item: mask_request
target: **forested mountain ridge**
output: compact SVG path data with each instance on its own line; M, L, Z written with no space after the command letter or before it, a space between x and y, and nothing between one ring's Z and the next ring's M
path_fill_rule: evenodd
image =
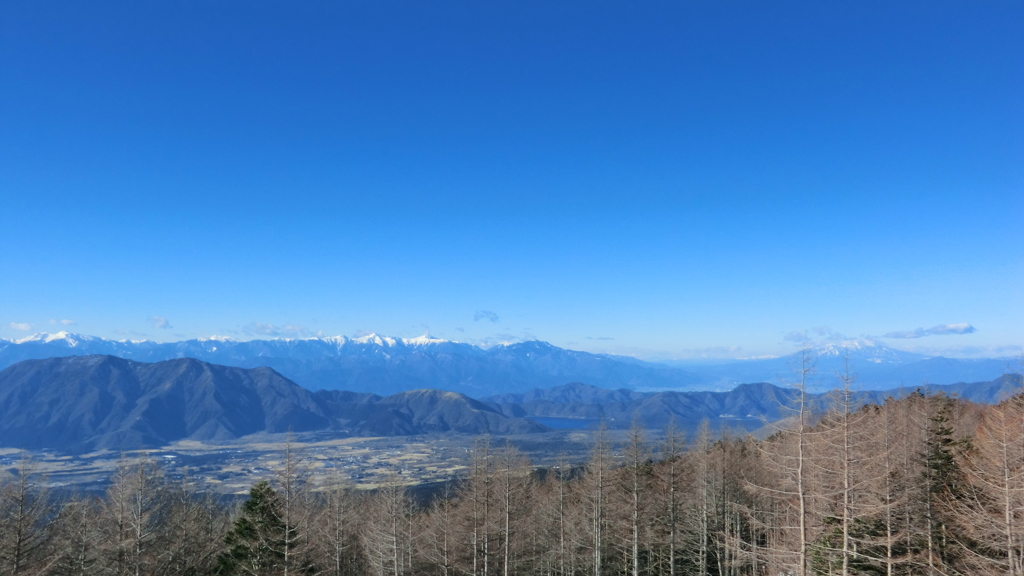
M215 365L193 359L180 359L151 363L136 362L110 356L79 356L24 361L0 371L0 444L7 447L44 448L72 451L100 449L127 449L162 446L181 439L226 441L261 432L330 430L339 435L394 435L452 431L470 433L513 433L541 431L544 427L528 420L506 417L489 407L457 393L433 391L406 393L393 397L329 391L310 392L268 368L247 369Z
M751 431L788 416L797 390L764 383L740 385L728 392L641 392L623 389L610 390L577 383L475 400L456 392L422 389L382 397L372 393L326 390L308 391L269 368L244 369L211 364L190 358L144 363L108 356L75 356L21 362L0 372L0 446L83 452L99 448L122 449L163 446L178 440L227 441L258 433L325 431L340 436L387 436L445 432L513 434L544 431L552 418L571 421L563 427L592 427L602 421L610 428L625 429L635 421L643 428L661 429L671 423L690 432L705 418L714 427ZM1012 394L1021 384L1020 375L1006 375L996 381L887 391L859 391L851 397L857 406L902 397L916 390L947 393L978 402L993 403ZM828 394L807 394L807 401L814 412L825 412L833 401Z
M754 430L769 422L788 417L799 391L793 388L761 383L740 385L729 391L641 392L626 389L608 390L576 382L547 389L536 389L524 393L496 395L482 399L504 414L515 417L581 419L591 421L602 420L611 428L627 428L635 421L645 428L663 428L671 422L683 429L693 430L701 420L708 419L715 429L725 426L743 430ZM851 397L856 407L866 404L883 404L887 398L902 398L916 391L927 393L942 393L978 403L995 404L1021 390L1022 380L1020 374L1007 374L989 382L962 383L947 385L925 385L889 390L853 390ZM835 400L834 394L818 392L805 395L810 407L816 413L826 412Z
M388 396L364 395L358 400L347 400L352 393L322 390L313 393L313 397L336 422L335 429L347 435L378 436L390 436L450 432L470 434L516 434L546 431L544 426L523 418L505 415L483 403L456 392L424 389L397 393Z

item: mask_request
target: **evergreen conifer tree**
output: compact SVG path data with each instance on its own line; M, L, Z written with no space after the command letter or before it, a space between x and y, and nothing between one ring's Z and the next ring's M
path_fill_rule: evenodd
M218 557L217 574L221 576L235 575L258 576L269 576L279 573L283 567L285 539L287 528L281 517L278 495L266 480L257 483L251 488L249 500L243 505L242 513L224 539L229 550Z

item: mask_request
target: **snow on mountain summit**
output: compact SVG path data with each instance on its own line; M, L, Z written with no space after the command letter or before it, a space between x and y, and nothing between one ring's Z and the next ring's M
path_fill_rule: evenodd
M812 348L813 352L819 356L841 356L845 354L852 354L858 352L870 351L872 352L888 348L874 340L858 339L851 339L839 342L817 345Z
M372 333L354 338L346 336L241 340L226 338L200 338L174 342L121 342L99 338L63 340L41 336L21 345L0 343L0 370L24 360L66 356L106 355L143 362L155 362L177 358L192 358L213 364L246 368L266 366L310 389L333 389L380 393L390 393L410 389L433 388L475 395L485 395L581 381L599 386L622 387L639 386L662 389L696 386L699 378L683 370L643 365L635 361L563 349L544 342L535 341L490 347L451 341L425 334L411 338L391 337ZM79 343L73 347L66 343L72 340Z
M364 336L348 339L344 337L335 337L329 341L340 343L347 341L359 344L373 344L384 347L394 347L399 345L410 346L420 346L447 343L451 341L432 337L426 334L412 338L399 338L379 335L375 333L372 333Z
M212 335L203 339L202 337L196 339L200 342L237 342L237 340L233 338L224 336Z
M699 372L629 358L564 349L539 340L488 346L449 341L426 334L412 338L390 337L373 333L353 338L344 336L239 340L221 337L200 338L174 342L114 340L60 332L35 334L19 340L0 340L0 370L25 360L67 356L108 355L147 363L177 358L193 358L214 364L247 368L267 366L309 389L335 389L380 393L422 388L445 389L475 396L528 390L577 382L607 388L658 389L730 388L740 383L769 382L784 379L798 361L798 355L754 359L699 366ZM879 387L921 382L941 384L995 379L1005 371L1006 360L961 360L938 358L892 349L869 339L835 341L812 349L817 376L824 387L833 384L835 374L844 370L846 356L860 381Z
M353 342L359 344L374 344L378 346L387 346L391 347L395 345L399 339L385 336L380 336L375 333L371 333L364 336L350 339Z
M825 344L813 347L812 350L818 358L840 358L848 356L853 360L878 364L904 364L927 358L920 354L893 349L888 347L883 344L871 339L851 339L839 342Z
M455 342L446 339L436 338L426 334L412 338L393 337L371 333L360 337L332 336L319 336L307 338L281 338L259 339L250 341L237 339L229 336L214 335L176 342L166 342L167 345L184 345L190 343L206 344L211 343L240 344L247 342L262 342L289 345L296 345L302 342L313 343L320 342L330 344L340 348L348 344L373 345L384 347L405 346L420 346L442 344ZM55 333L39 332L22 338L8 339L0 339L13 344L65 344L70 347L74 347L85 341L100 345L104 343L115 344L126 344L155 343L148 340L116 340L95 336L89 336L63 331Z
M16 344L22 344L34 342L49 343L60 341L64 341L69 346L76 346L80 341L87 340L93 340L95 337L84 336L77 334L70 333L66 331L61 331L56 333L50 333L44 332L33 334L24 338L13 340L11 341Z
M437 344L448 343L449 341L444 339L434 338L426 334L410 339L402 339L403 343L407 345L417 346Z

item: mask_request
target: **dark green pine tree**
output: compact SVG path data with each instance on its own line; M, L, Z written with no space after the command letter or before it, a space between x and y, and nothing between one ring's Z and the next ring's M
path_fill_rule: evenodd
M952 563L958 555L954 542L963 543L968 539L961 533L955 521L948 513L949 503L963 496L963 479L956 455L966 447L964 441L955 439L951 419L956 402L944 395L936 395L927 399L933 404L932 414L929 420L925 457L925 480L928 488L926 514L928 532L927 537L928 564L933 572Z
M241 515L235 522L232 529L224 539L229 550L218 557L216 573L221 576L271 576L282 572L285 557L284 553L286 526L281 517L278 495L267 481L260 481L251 488L249 498L243 506Z

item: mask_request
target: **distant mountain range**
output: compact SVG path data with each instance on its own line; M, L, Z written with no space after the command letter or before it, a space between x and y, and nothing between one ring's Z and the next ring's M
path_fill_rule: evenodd
M740 384L762 382L781 383L792 376L796 356L668 366L627 357L567 350L539 341L498 345L486 349L468 344L426 337L406 339L370 335L359 338L337 337L238 341L225 338L197 339L166 343L147 341L117 341L62 332L55 334L40 334L18 340L0 340L0 369L26 359L102 354L143 362L155 362L178 358L192 358L221 365L245 368L268 367L310 390L344 390L385 394L427 388L459 392L475 398L581 382L601 388L658 391L729 390ZM1014 369L1013 359L955 359L928 356L892 349L871 341L859 340L814 348L817 370L811 388L821 390L832 388L846 355L862 388L887 389L925 384L990 381Z
M492 396L478 401L460 393L435 390L405 391L387 396L361 392L326 390L311 392L264 366L250 369L217 365L189 358L146 363L103 355L26 360L0 371L0 446L80 452L101 449L128 449L164 446L179 440L229 441L260 433L319 432L333 436L391 436L448 432L503 435L542 432L555 428L587 428L603 421L611 428L626 428L636 419L645 428L663 428L672 420L683 430L691 430L704 418L714 426L750 430L787 416L796 391L766 383L740 385L730 391L645 392L623 389L611 390L580 383ZM1020 375L1007 375L989 382L925 387L926 392L944 392L977 402L994 403L1021 390ZM883 402L887 396L901 397L914 389L857 392L858 403ZM827 408L828 396L815 393L810 400L819 411Z
M844 359L848 357L851 370L857 377L859 387L880 390L923 385L939 385L992 380L1003 374L1018 371L1023 367L1019 358L956 359L896 350L870 340L851 340L838 344L828 344L810 348L816 367L809 386L814 389L825 390L833 388L838 381L837 374L843 371ZM679 364L687 369L701 375L712 388L730 388L736 384L754 382L782 382L793 379L794 366L798 364L799 353L787 356L703 364Z
M601 387L692 389L701 385L704 379L685 370L622 357L567 350L539 341L500 345L485 349L473 345L425 337L404 339L371 335L359 338L340 337L238 341L227 339L199 339L168 343L145 341L116 341L61 332L56 334L42 334L16 341L0 340L0 369L23 360L78 355L109 355L142 362L155 362L178 358L193 358L212 363L245 368L268 367L309 389L346 390L385 394L425 388L449 390L476 397L582 381Z
M0 446L80 452L101 449L128 449L163 446L178 440L227 441L258 433L306 432L322 430L338 436L384 436L447 432L509 434L544 431L545 427L527 419L506 416L489 406L458 393L433 390L408 391L385 397L373 394L335 391L310 392L267 367L248 369L215 365L193 359L178 359L152 363L136 362L110 356L97 355L24 361L0 371Z
M587 428L603 422L611 429L629 427L635 420L644 428L663 428L673 421L680 430L691 431L706 418L714 429L726 427L741 431L751 431L788 416L797 394L796 389L764 383L742 384L727 392L704 391L688 392L667 391L646 393L628 390L607 390L576 382L552 388L533 390L525 393L496 395L482 400L509 417L529 418L557 428ZM881 404L889 397L900 398L918 390L924 393L942 393L979 403L995 403L1022 391L1023 383L1020 374L1009 374L987 382L921 386L879 391L855 391L854 400L856 406L872 403ZM827 393L814 393L807 396L812 409L821 413L829 408L833 398Z

